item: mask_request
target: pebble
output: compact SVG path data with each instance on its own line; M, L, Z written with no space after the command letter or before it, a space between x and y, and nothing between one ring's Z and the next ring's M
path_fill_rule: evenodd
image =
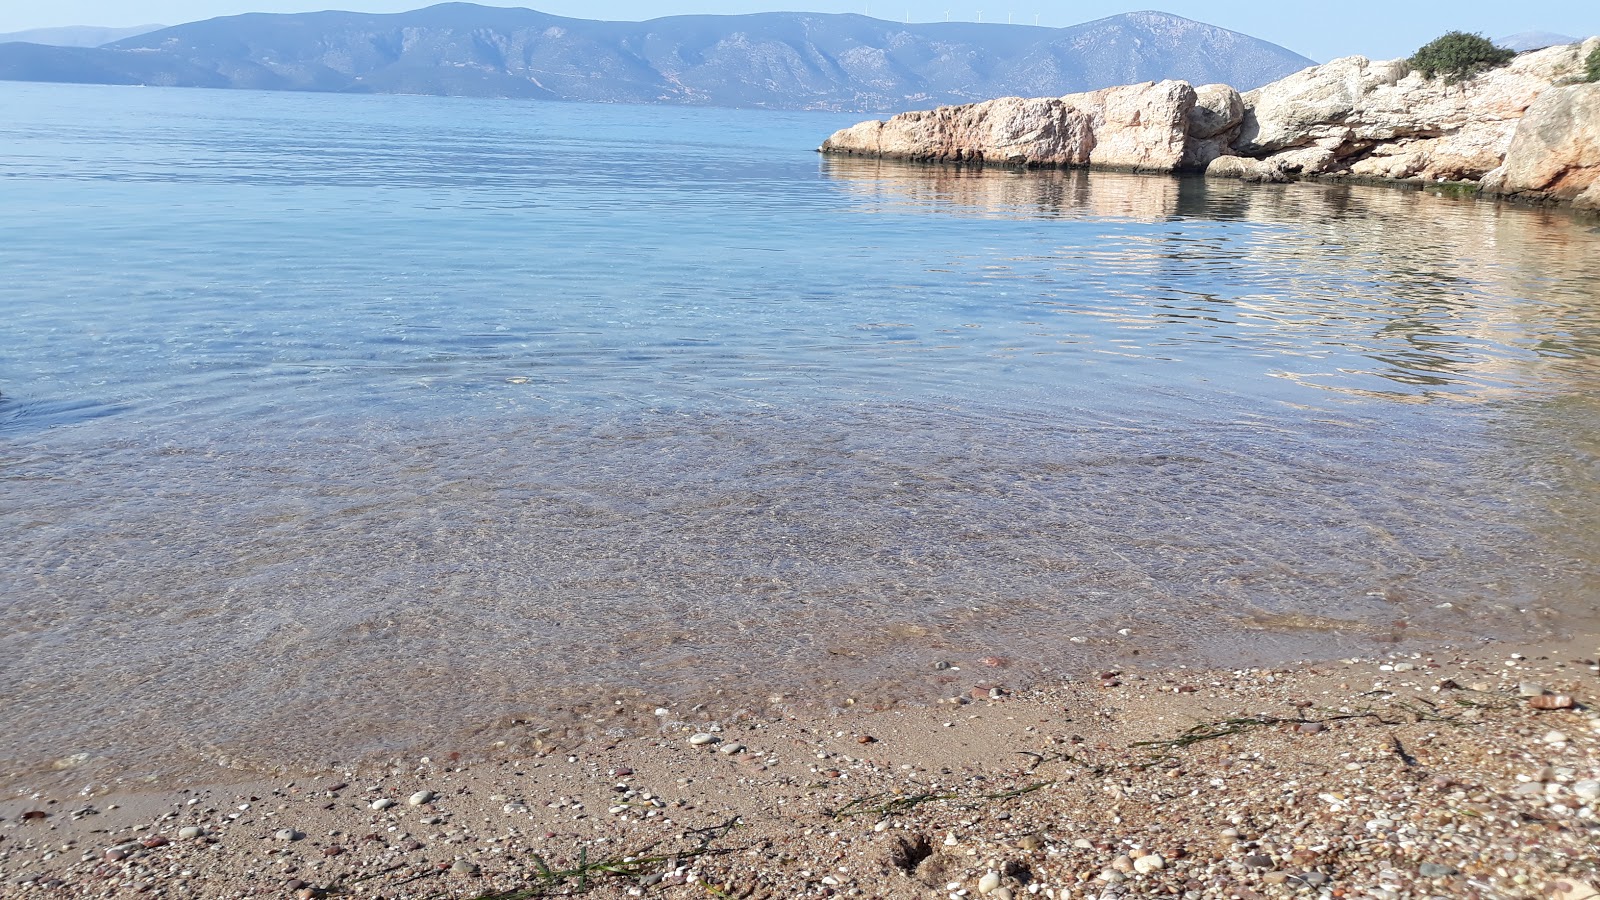
M198 826L186 826L179 829L178 834L178 838L186 840L190 840L198 838L204 835L204 829Z
M510 815L523 814L528 813L529 808L523 801L511 801L504 804L502 808L503 812Z
M1519 686L1519 695L1527 698L1538 697L1544 694L1546 690L1542 684L1534 682L1522 682Z
M1529 705L1534 708L1544 710L1570 709L1576 704L1570 695L1560 694L1546 694L1529 699Z
M1588 779L1576 782L1572 787L1573 792L1582 800L1589 802L1600 800L1600 781Z
M1460 871L1452 865L1433 863L1424 863L1419 866L1419 874L1425 878L1436 878L1453 876Z
M388 809L396 805L396 801L388 798L382 798L372 802L369 808L380 811Z
M711 744L717 742L718 738L712 734L703 732L692 735L688 740L689 744L693 746L702 746Z
M1561 731L1557 730L1553 730L1544 735L1543 742L1547 744L1564 744L1569 740L1568 735Z
M1012 900L1013 894L1009 888L1003 886L995 889L990 895L991 900Z
M1140 874L1148 874L1165 868L1165 860L1160 854L1149 854L1133 860L1133 870Z
M1257 869L1267 869L1273 867L1273 862L1271 858L1267 856L1259 854L1246 855L1240 862L1247 867Z
M450 866L450 871L455 874L472 875L476 874L480 871L480 867L476 864L466 860L457 860Z
M413 794L408 800L409 805L414 806L421 806L431 802L437 797L435 792L428 790L422 790Z
M732 755L740 753L746 749L744 745L737 743L730 743L718 748L718 752L727 755Z
M1043 848L1044 842L1042 838L1038 835L1031 834L1023 837L1018 841L1018 845L1019 849L1029 852L1034 852Z
M274 836L276 840L289 842L298 841L304 838L305 834L293 828L282 828L277 831Z
M994 891L1000 884L1000 875L994 871L989 871L978 880L977 889L980 894L987 895Z

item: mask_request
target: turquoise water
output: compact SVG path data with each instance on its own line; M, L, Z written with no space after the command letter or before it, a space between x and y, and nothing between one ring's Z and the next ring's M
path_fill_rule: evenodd
M1593 626L1600 527L1600 230L1562 215L1382 189L1242 185L1102 174L979 172L827 160L810 149L850 119L825 114L7 84L0 87L0 347L0 781L94 781L214 763L274 767L567 740L597 730L653 727L658 703L704 718L777 705L926 700L963 690L932 665L1003 655L1013 686L1107 664L1244 662L1366 653Z

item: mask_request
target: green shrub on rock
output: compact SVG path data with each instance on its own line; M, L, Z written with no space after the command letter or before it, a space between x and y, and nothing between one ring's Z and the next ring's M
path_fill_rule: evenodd
M1587 80L1590 82L1600 82L1600 46L1596 46L1586 58Z
M1442 74L1448 82L1463 80L1508 62L1516 55L1514 51L1497 47L1482 35L1455 31L1443 35L1419 49L1408 61L1413 69L1419 71L1428 79Z

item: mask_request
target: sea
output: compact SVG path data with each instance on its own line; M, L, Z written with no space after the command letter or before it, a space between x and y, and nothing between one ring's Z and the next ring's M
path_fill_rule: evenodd
M583 740L764 715L935 702L983 683L1018 691L1115 668L1273 665L1596 632L1600 588L1600 224L1559 210L1508 207L1440 191L913 165L819 156L821 140L863 116L836 113L1 83L0 96L0 787L96 789L148 779L289 771L459 753L467 758L551 751Z

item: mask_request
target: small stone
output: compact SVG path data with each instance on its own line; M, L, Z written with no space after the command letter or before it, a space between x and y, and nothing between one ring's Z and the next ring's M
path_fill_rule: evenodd
M140 842L142 846L148 849L158 848L169 844L169 840L161 836L151 836L144 839Z
M1261 876L1264 883L1281 885L1286 883L1289 877L1287 873L1279 871L1270 871Z
M505 814L512 815L527 814L530 808L522 801L510 801L503 805L502 810Z
M1522 682L1519 686L1519 692L1520 696L1529 698L1542 696L1546 691L1545 687L1541 684L1534 682Z
M1563 744L1567 742L1569 738L1564 732L1557 730L1553 730L1544 735L1543 742L1547 744Z
M1161 855L1152 853L1138 858L1133 861L1133 870L1140 874L1149 874L1164 868L1165 860Z
M1013 896L1012 891L1008 888L1003 886L995 889L990 895L991 900L1013 900Z
M480 867L476 864L466 860L457 860L450 866L450 871L455 874L468 875L475 875L480 871Z
M1019 849L1029 852L1035 852L1043 848L1044 844L1044 840L1038 835L1034 834L1023 836L1018 842Z
M1429 863L1424 863L1419 866L1419 874L1425 878L1436 878L1452 876L1458 874L1459 870L1455 867L1447 864Z
M1326 727L1324 723L1318 722L1307 722L1297 725L1297 731L1303 734L1316 734L1322 732Z
M290 842L302 840L306 835L293 828L283 828L274 833L275 840Z
M1074 841L1072 846L1077 849L1083 849L1090 850L1094 849L1093 843L1087 839L1083 838L1079 838Z
M1241 861L1244 866L1255 869L1268 869L1273 866L1273 862L1271 858L1265 855L1259 854L1248 854Z
M1571 695L1559 694L1543 694L1529 699L1529 706L1536 709L1545 710L1570 709L1576 704Z
M1134 861L1128 856L1124 855L1119 855L1111 861L1110 868L1118 872L1127 873L1134 871L1135 867Z
M428 790L422 790L413 794L408 800L409 805L414 806L422 806L435 800L437 796L435 792Z
M956 846L959 842L957 837L954 832L949 832L946 836L943 842L945 846Z
M744 745L737 743L729 743L718 748L718 752L725 755L733 755L741 753L746 749Z
M1600 780L1586 779L1573 783L1572 790L1578 798L1586 802L1593 802L1600 799Z
M380 811L388 809L396 805L396 801L388 798L382 798L372 802L369 807L374 810Z
M186 840L190 840L198 838L204 835L204 829L198 826L191 826L181 827L178 832L178 838Z
M1327 882L1328 878L1324 873L1317 871L1309 871L1300 876L1300 880L1306 884L1313 887L1319 887L1323 885Z
M705 746L717 742L718 738L712 734L703 732L692 735L688 740L689 744L693 746Z
M980 894L987 895L994 891L1000 884L1000 875L994 871L989 871L978 880L977 889Z

